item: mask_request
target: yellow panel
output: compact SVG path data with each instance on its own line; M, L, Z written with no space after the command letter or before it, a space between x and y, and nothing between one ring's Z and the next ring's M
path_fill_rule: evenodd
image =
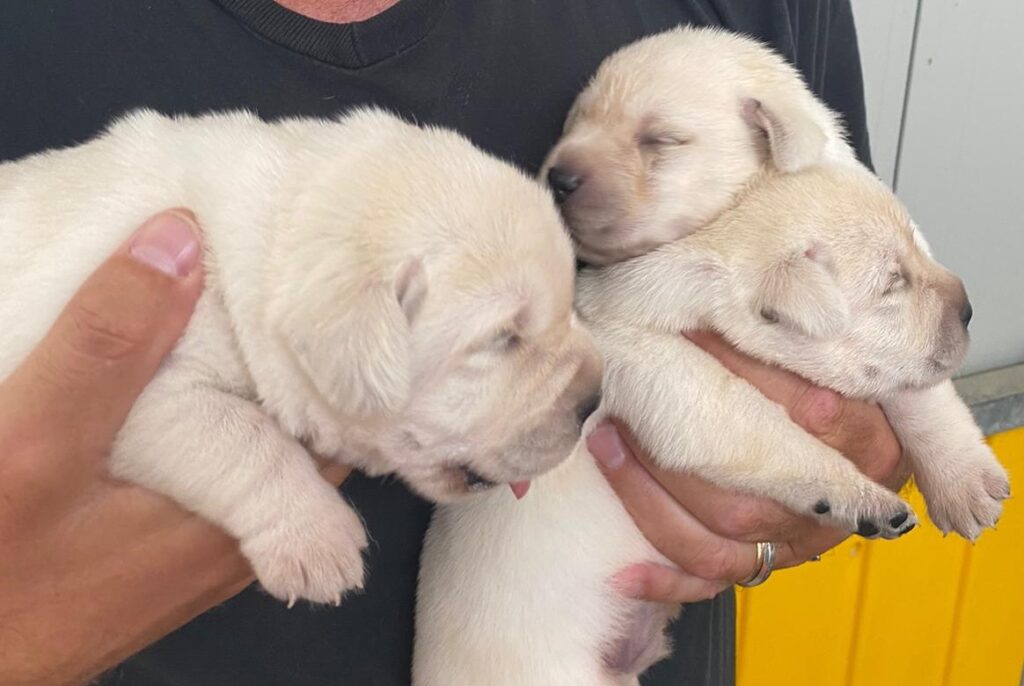
M1008 502L997 532L986 532L973 547L954 536L943 539L929 522L899 542L849 540L818 563L777 573L765 586L738 592L738 686L1018 686L1024 657L1024 505L1016 495ZM992 446L1010 472L1014 493L1024 493L1024 428L991 438ZM918 493L909 496L919 516L926 513Z
M965 590L959 610L958 623L953 634L948 673L944 686L1016 686L1020 683L1022 666L1024 662L1024 497L1024 428L993 437L990 443L1010 473L1013 495L1007 504L996 530L984 533L971 553L965 576Z
M739 594L741 609L738 636L737 681L740 686L791 686L795 684L813 684L817 686L844 686L846 659L853 631L864 548L864 541L851 539L823 557L822 562L806 564L796 569L778 571L765 586L741 590Z
M964 540L952 535L946 538L927 519L922 495L915 490L906 494L922 522L917 529L897 541L867 541L870 560L862 580L860 618L851 648L848 685L899 686L914 684L940 686L946 667L946 658L955 617L962 570L969 546Z

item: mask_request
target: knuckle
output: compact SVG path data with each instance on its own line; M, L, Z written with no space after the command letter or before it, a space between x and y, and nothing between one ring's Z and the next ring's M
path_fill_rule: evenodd
M794 407L792 414L793 419L811 433L819 436L831 434L837 431L842 424L844 411L844 402L841 396L831 390L809 385L800 396Z
M865 470L867 475L874 480L887 482L892 479L905 481L909 474L903 474L907 471L904 464L904 455L902 447L891 431L883 431L875 442L874 459L871 465ZM894 482L893 486L900 486Z
M722 516L716 527L723 536L734 539L740 539L748 537L762 528L764 523L762 514L756 502L745 499L733 507L729 508Z
M881 446L878 451L880 467L886 476L894 473L901 462L903 457L903 451L898 441L887 433L881 442Z
M70 325L71 344L77 352L88 358L109 361L116 361L124 358L140 347L148 335L148 320L130 317L118 318L112 317L95 303L84 301L73 304L68 313Z
M721 542L708 542L694 558L693 573L698 577L709 580L721 580L730 579L734 574L734 569L736 565L736 560L734 552L729 546Z
M903 470L904 457L902 447L881 409L874 405L864 404L856 414L849 428L849 435L840 448L859 468L870 479L888 484L889 480L897 477L897 473Z

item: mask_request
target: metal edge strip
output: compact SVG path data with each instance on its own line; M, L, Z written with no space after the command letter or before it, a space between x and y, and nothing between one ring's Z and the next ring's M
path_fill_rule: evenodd
M955 382L957 391L970 407L977 422L987 436L1024 426L1024 363L959 378Z

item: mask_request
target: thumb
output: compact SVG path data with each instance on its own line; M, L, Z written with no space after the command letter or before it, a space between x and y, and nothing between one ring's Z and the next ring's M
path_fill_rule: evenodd
M106 450L142 390L155 373L163 357L171 350L186 326L202 288L198 232L191 214L182 210L161 213L150 219L93 273L73 297L39 345L3 385L18 402L17 412L29 427L56 427L71 445Z

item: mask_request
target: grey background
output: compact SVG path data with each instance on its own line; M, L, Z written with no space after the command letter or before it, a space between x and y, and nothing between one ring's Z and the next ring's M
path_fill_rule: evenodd
M1023 0L852 0L861 44L872 146L879 175L893 186L927 236L937 258L964 279L975 308L971 353L962 372L967 374L1024 362L1024 210L1024 171L1018 159L1024 150L1024 46L1018 33L1024 24Z

